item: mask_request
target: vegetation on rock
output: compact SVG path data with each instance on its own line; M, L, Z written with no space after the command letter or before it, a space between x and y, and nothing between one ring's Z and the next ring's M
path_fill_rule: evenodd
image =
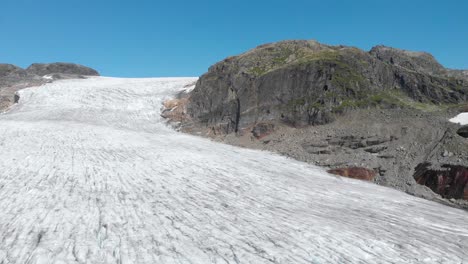
M200 78L189 100L187 111L195 121L211 127L216 127L226 133L235 132L258 122L275 120L285 122L295 126L324 124L334 120L334 115L356 108L411 108L431 111L466 102L468 91L468 78L465 72L445 69L428 53L407 51L381 46L374 47L369 53L353 47L324 45L314 41L284 41L276 43L262 45L241 55L230 57L210 67L209 71Z

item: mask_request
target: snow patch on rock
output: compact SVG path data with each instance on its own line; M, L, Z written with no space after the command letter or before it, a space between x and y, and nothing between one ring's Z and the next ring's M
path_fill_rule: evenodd
M54 79L52 75L45 75L41 77L44 79L47 80L53 80Z
M461 125L468 125L468 112L464 112L466 113L461 113L459 114L455 117L449 120L450 122L457 123Z

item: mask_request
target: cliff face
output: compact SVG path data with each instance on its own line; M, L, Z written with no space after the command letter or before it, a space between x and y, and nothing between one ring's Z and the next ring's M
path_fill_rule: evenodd
M195 122L224 133L231 133L264 121L280 121L296 126L324 124L333 121L336 115L350 109L375 107L384 108L416 108L434 104L455 104L467 101L468 87L468 80L463 74L445 69L429 54L425 53L405 51L381 46L374 47L369 53L352 47L324 45L314 41L285 41L260 46L241 55L228 58L214 65L199 80L191 95L187 108L188 113Z
M425 73L432 75L442 75L447 73L447 70L440 64L439 64L431 54L424 52L419 52L402 50L384 46L377 46L372 48L369 53L381 61L386 62L392 65L404 68L405 69Z

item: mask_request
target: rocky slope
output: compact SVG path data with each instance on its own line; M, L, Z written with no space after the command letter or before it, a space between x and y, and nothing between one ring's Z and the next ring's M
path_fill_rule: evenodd
M434 172L447 165L466 167L468 163L468 141L457 133L458 126L447 122L448 118L462 110L468 99L468 78L465 71L446 69L428 53L407 51L378 45L367 52L352 47L324 45L314 41L285 41L261 46L238 56L230 57L214 65L198 81L194 90L188 94L179 94L181 104L168 110L162 115L177 121L183 131L206 135L231 144L279 152L297 159L328 167L338 174L369 180L399 189L418 196L468 208L463 195L451 196L422 180L417 181L424 172L414 170L421 164L431 164L426 172L429 178L445 177ZM455 189L465 188L465 181L458 179ZM349 175L356 172L362 175Z
M83 76L99 76L99 73L95 70L81 65L70 63L55 63L45 64L35 63L25 69L9 64L0 64L0 111L9 107L18 99L15 95L16 91L25 87L36 86L59 79L86 78Z

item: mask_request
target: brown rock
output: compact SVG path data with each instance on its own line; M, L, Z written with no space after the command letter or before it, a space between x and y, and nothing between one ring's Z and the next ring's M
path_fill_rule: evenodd
M364 180L369 181L373 181L374 178L376 174L374 170L372 170L360 167L349 167L347 168L341 168L328 170L327 172L330 173L341 176L350 178Z
M163 108L164 108L161 114L162 117L167 119L171 121L179 122L187 119L186 108L186 107L188 100L187 98L184 98L180 99L173 99L167 100L163 102Z

